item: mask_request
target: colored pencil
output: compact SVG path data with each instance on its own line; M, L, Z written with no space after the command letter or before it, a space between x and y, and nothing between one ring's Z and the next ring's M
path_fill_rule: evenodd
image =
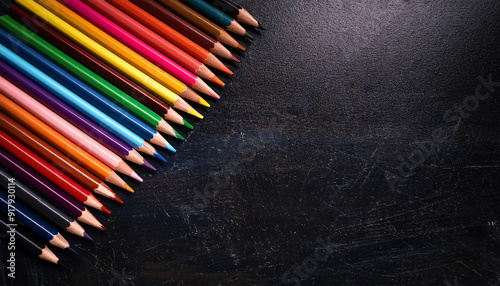
M121 17L123 13L115 14L110 11L106 13L104 9L102 10L95 8L101 12L105 16L119 24L132 33L162 53L168 56L169 46L174 45L188 54L193 57L197 61L190 61L195 64L193 67L184 66L192 72L196 71L200 65L198 61L213 67L231 75L233 74L214 54L204 49L164 23L155 18L151 15L129 1L121 0L107 1L128 15L131 18ZM95 2L91 1L86 1L93 7ZM120 17L121 21L116 20L111 17ZM225 85L220 82L219 85ZM132 18L135 22L130 21ZM216 82L216 80L211 81Z
M14 179L15 187L15 196L28 205L46 219L52 222L57 226L71 233L90 240L93 240L85 231L77 221L61 210L51 202L49 201L25 184L20 180L16 180L14 175L4 169L5 168L0 167L0 181L5 190L12 179Z
M158 115L117 88L104 79L82 65L26 28L7 15L0 16L0 26L14 35L68 71L110 99L119 104L151 126L162 132L178 138L182 138L170 125Z
M28 183L35 189L42 193L62 208L66 210L80 221L97 228L104 230L106 229L84 206L68 195L68 194L61 190L28 166L12 155L0 148L0 161L6 168L14 173ZM6 116L4 113L0 112L0 118L5 118Z
M157 50L138 38L137 33L144 34L149 32L150 36L155 33L153 32L123 12L112 5L102 0L84 1L95 10L87 9L88 6L80 5L81 1L75 0L64 0L69 6L83 14L87 15L86 17L111 35L122 41L155 64L169 72L183 82L195 89L207 93L206 86L199 86L205 83L198 77L202 77L220 85L224 86L224 83L209 70L204 64L170 42L156 35L156 40L160 40L163 47L161 50ZM213 91L208 95L213 95Z
M248 38L253 39L253 37L236 21L213 6L206 2L202 0L181 0L179 1L189 6L197 11L218 25L229 31Z
M28 252L40 258L53 263L56 264L62 265L59 259L48 247L43 244L38 242L32 238L19 228L20 227L11 228L11 226L2 220L0 220L0 229L4 232L8 232L9 234L14 233L17 244L18 243Z
M234 61L239 63L240 62L226 47L216 40L191 24L167 9L153 0L129 0L134 4L143 9L162 22L176 30L205 49L208 50L217 55ZM151 26L148 27L164 37L161 31L156 30ZM239 44L234 48L239 48L244 51L245 49Z
M54 0L39 0L38 2L76 28L117 55L148 75L159 82L166 87L185 98L207 107L211 106L206 101L184 83L171 74L159 67L124 44L107 33L64 5ZM86 6L85 12L92 8L90 8L81 2L70 2L74 5L78 5L80 8ZM206 85L195 85L191 84L191 87L198 88Z
M101 180L84 168L76 163L46 142L24 127L10 118L6 118L9 120L4 120L0 118L1 123L0 128L8 133L26 146L35 151L35 152L58 168L66 173L76 181L95 193L99 194L117 201L123 203L119 197Z
M4 46L0 44L0 58L11 65L54 94L91 119L129 144L137 150L141 151L145 149L151 149L152 147L142 138L105 113L81 98L73 92L22 58ZM153 149L149 152L154 154L157 151Z
M43 139L58 149L103 180L108 181L115 181L131 192L134 192L112 169L78 146L68 139L63 136L34 116L0 93L0 109L11 117L31 130Z
M0 91L23 108L37 117L62 135L66 137L113 169L128 175L141 181L137 174L117 155L95 140L77 128L45 106L34 99L4 78L0 76Z
M126 57L138 66L140 66L135 59L139 59L143 62L150 63L150 66L158 69L160 73L187 85L210 96L216 96L215 92L200 78L171 59L162 54L102 15L87 5L80 1L74 0L63 0L68 7L73 9L88 20L88 23L82 22L77 18L71 17L71 22L76 25L86 33L102 44L108 47L116 53L123 54L121 58L125 58L123 49L113 49L114 46L130 47L129 52L130 50L132 58ZM200 102L202 98L197 95L193 97L183 97L206 106L204 102ZM120 13L127 18L128 16L108 3L104 3L107 7L116 10L112 13ZM40 0L45 2L49 3L53 0ZM90 26L86 24L91 22L96 26ZM56 6L56 11L60 14L61 12ZM152 76L156 76L161 80L156 74L151 73ZM219 84L221 81L214 76ZM192 57L186 54L185 56L192 59ZM166 80L163 84L170 84ZM74 23L78 20L79 25ZM171 45L175 49L180 50L176 47ZM97 2L93 4L98 4L103 2ZM68 12L74 13L70 9Z
M176 0L156 0L162 5L183 18L209 35L215 38L221 42L235 48L242 50L245 50L238 42L223 29L211 21L195 11L182 3Z
M70 56L76 59L81 63L85 65L101 76L105 78L125 92L126 92L137 100L153 110L167 120L187 127L192 130L193 126L188 122L166 103L160 100L114 69L77 45L50 27L46 25L24 10L14 3L10 8L11 16L28 27L32 27L37 33L55 46L64 51Z
M37 67L39 70L58 82L60 87L64 87L73 92L69 97L67 93L62 94L62 92L53 90L53 94L75 107L76 103L87 101L88 105L93 104L95 109L99 108L101 113L109 116L126 126L133 132L150 142L176 152L165 139L157 131L134 116L78 79L31 48L0 28L0 40L5 41L5 45L9 48L12 53L15 50L18 55L23 57L28 62Z
M90 50L115 68L119 70L150 91L175 108L179 109L199 118L204 118L180 97L153 79L111 52L96 42L43 7L34 1L24 0L16 0L16 3L33 13L54 27L67 36L78 42L81 45Z
M48 107L74 125L79 128L90 136L97 139L108 148L122 157L135 163L146 167L155 170L139 153L127 144L74 109L35 83L24 75L7 64L2 60L0 60L0 75L29 94L38 101ZM124 181L111 181L110 182L123 188Z
M0 130L0 147L9 152L28 165L57 186L65 191L79 202L109 214L110 212L93 194L78 183L56 168L45 160L13 138L2 130Z
M56 230L47 223L36 215L26 209L17 202L15 200L15 195L13 199L9 197L4 193L0 191L0 210L6 214L11 213L15 214L13 216L9 215L8 223L14 223L16 221L20 222L34 233L45 240L46 240L51 244L57 247L70 250L76 253L70 246L66 239Z
M240 22L257 28L264 29L255 18L245 9L241 6L229 0L206 0L206 2L218 9L230 17L235 19Z

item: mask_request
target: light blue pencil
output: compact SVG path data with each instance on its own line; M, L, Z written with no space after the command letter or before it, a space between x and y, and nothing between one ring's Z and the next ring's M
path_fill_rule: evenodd
M22 58L12 51L0 43L0 57L5 61L58 97L109 131L126 142L136 150L155 156L161 156L153 147L142 138L123 125L88 102L84 100L79 96Z
M85 100L92 104L119 122L126 126L135 133L151 143L161 146L174 151L170 144L153 128L134 115L98 92L56 64L4 30L0 28L0 42L3 42L6 47L10 49L53 78L77 94Z

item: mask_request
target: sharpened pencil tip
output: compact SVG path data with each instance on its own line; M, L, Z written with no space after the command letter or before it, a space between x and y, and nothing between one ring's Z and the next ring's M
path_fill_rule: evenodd
M174 131L175 137L181 140L185 140L185 138L175 130Z
M124 187L124 189L132 193L136 192L127 184L125 184Z
M214 76L211 81L221 86L225 86L225 83L221 81L218 77Z
M94 241L93 238L91 238L85 231L83 235L85 236L83 237L91 241Z
M112 213L104 206L103 207L102 205L101 210L107 214L108 214Z
M175 153L176 151L176 149L167 142L167 144L165 148L170 151Z
M238 44L237 48L241 50L242 51L246 51L246 49L240 44Z
M129 176L140 182L143 182L143 179L139 176L138 175L134 170Z
M101 209L102 211L108 214L112 213L104 206L102 206Z
M197 111L193 109L192 109L188 111L188 114L190 114L200 119L203 119L204 118L203 115L202 115Z
M230 75L233 75L233 72L223 64L220 66L220 70ZM233 55L230 56L234 57Z
M210 94L213 98L218 99L220 99L220 96L216 93L214 92Z
M258 28L262 30L266 30L265 29L259 22Z
M204 99L200 97L200 101L199 104L206 107L210 107L210 104Z
M185 127L191 130L194 130L194 127L188 122L184 119L182 119L183 123Z
M155 152L153 154L154 157L164 162L167 162L167 160L158 153L159 152L155 150Z
M63 262L62 264L60 258L59 261L56 263L59 265L63 267L63 268L67 268L67 267Z
M105 228L102 224L100 227L101 230L105 231L108 229L106 228Z
M240 63L241 61L232 54L231 55L231 60L236 61L234 62Z
M121 204L123 204L123 201L115 194L114 198L113 199Z
M252 36L247 32L246 31L244 35L247 39L248 38L252 40L254 39L253 36Z
M143 166L154 171L156 171L156 168L149 163L149 162L144 159L143 158L143 163L142 167Z
M75 251L75 250L70 247L67 247L66 249L71 251L76 254L79 255L79 253Z

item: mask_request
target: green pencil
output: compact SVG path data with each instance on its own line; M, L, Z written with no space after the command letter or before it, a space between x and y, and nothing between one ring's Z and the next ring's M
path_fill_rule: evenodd
M183 140L184 138L163 119L157 114L110 83L81 64L64 53L17 22L8 15L0 16L0 26L13 34L18 38L43 54L68 71L100 92L104 95L122 106L154 128L161 132Z

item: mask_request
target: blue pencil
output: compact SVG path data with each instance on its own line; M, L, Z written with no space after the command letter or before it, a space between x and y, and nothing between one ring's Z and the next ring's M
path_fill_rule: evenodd
M76 253L73 249L71 249L67 240L46 222L19 204L15 199L15 195L11 197L0 191L0 210L8 215L8 220L10 224L15 224L15 220L21 223L27 228L42 238L46 240L51 244L57 247L70 250Z
M63 211L27 185L22 182L22 180L15 180L15 185L16 197L25 203L43 217L57 226L81 237L84 237L90 240L93 240L85 231L76 220ZM2 185L0 188L6 189L8 188L9 180L16 177L0 165L0 182Z
M253 39L253 37L249 34L246 31L239 23L232 18L208 3L202 0L179 0L183 3L195 10L223 28L236 34L244 36L248 38Z
M0 41L7 47L51 77L74 92L76 94L119 122L126 126L138 135L152 143L168 149L175 152L175 150L164 138L160 133L153 128L129 112L95 90L68 72L10 34L4 30L0 28Z
M148 143L142 138L91 104L84 100L73 92L65 87L25 60L1 44L0 45L0 58L29 77L54 94L57 94L62 100L66 102L98 124L126 142L136 150L151 153L158 154L158 152Z

